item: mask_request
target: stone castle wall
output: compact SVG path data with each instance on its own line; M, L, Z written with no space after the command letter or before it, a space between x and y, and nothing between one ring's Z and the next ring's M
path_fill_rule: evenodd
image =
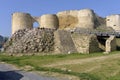
M75 33L71 33L65 30L58 30L56 31L52 29L45 29L39 28L36 28L32 29L23 29L19 30L13 34L11 38L5 43L4 48L5 52L11 54L18 54L22 53L25 54L29 54L34 53L32 54L38 53L42 54L43 52L43 54L48 53L50 54L51 51L51 54L64 54L79 53L86 54L86 53L88 54L94 52L99 52L100 50L98 43L98 41L96 35L82 34Z
M28 28L32 28L34 22L38 22L40 25L39 27L43 28L60 29L69 29L73 28L72 29L77 27L87 29L94 29L100 26L105 26L113 28L116 31L120 31L120 15L111 15L106 17L106 22L104 18L98 16L93 10L89 9L84 9L80 10L73 10L58 12L58 13L54 15L55 14L46 14L39 17L34 17L27 13L17 13L19 12L13 13L12 18L12 34L16 31L20 29Z
M96 15L93 10L89 9L84 9L82 10L75 10L65 11L57 13L57 14L59 21L59 28L62 29L76 28L77 27L87 29L95 29L96 24L97 25L100 24L99 18L101 17L96 16ZM96 23L97 21L97 24Z
M90 29L94 30L95 28L97 31L97 27L110 27L114 29L115 31L120 30L120 26L119 28L120 22L120 15L115 15L107 16L105 22L105 18L99 17L93 10L89 9L84 9L82 10L73 10L60 12L56 14L46 14L38 17L34 17L27 13L13 13L12 18L12 36L8 42L7 46L5 46L5 49L9 52L14 52L18 51L18 53L23 52L41 52L48 51L46 52L52 51L56 53L89 53L101 51L100 50L99 42L96 35L84 34L77 34L73 32L73 33L68 32L68 30L83 29L89 30ZM39 28L33 28L34 21L39 23ZM109 42L109 44L114 44L111 42ZM11 42L13 42L12 45L11 47ZM17 42L16 40L17 38L18 40ZM29 29L30 27L30 31ZM21 31L22 29L22 33ZM14 40L15 37L15 41ZM48 39L49 38L51 39Z
M56 14L46 14L38 17L34 17L27 13L13 13L12 18L12 34L16 31L20 29L28 28L28 27L32 28L33 27L33 23L36 22L38 22L40 26L38 27L43 28L59 29L69 29L73 28L72 29L77 27L87 29L95 29L96 24L97 25L100 24L99 17L96 16L93 10L89 9L84 9L82 10L74 10L59 12ZM96 23L97 21L97 24Z
M100 50L98 43L98 41L96 35L83 34L73 33L72 36L71 36L75 45L75 49L76 48L78 53L87 54L85 53L99 52Z

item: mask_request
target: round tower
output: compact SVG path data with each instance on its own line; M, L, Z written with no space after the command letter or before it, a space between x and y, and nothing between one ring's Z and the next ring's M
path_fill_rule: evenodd
M111 16L107 16L106 19L106 23L107 27L111 27L116 31L120 31L120 15L109 15Z
M33 20L30 14L26 13L21 13L15 12L17 13L13 13L12 16L12 34L13 34L17 31L21 29L30 28L34 27L33 26Z
M94 11L89 9L82 9L84 10L80 10L78 13L78 27L86 29L94 29L94 25L95 15Z
M40 25L41 28L46 28L57 29L59 25L58 17L56 15L52 14L45 14L47 15L42 15L41 18L40 23L41 27Z

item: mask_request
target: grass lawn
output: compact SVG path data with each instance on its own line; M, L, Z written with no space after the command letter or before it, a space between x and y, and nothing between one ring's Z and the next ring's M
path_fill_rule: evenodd
M76 54L60 55L47 55L43 56L39 55L35 56L36 55L30 56L18 56L20 57L15 56L11 56L5 55L2 53L0 55L0 61L2 62L6 62L12 64L13 64L19 67L23 67L27 65L31 66L34 68L30 70L37 71L46 71L55 72L59 73L72 75L77 76L82 80L120 80L120 58L119 56L120 52L116 51L106 55L106 54L101 53L85 54L87 55L80 54ZM81 63L71 64L66 63L66 61L71 62L69 61L80 60L81 60L85 63ZM51 66L51 67L46 66L46 65L50 65L52 64L56 64L55 66ZM61 65L57 65L57 63L64 63L64 65L60 64ZM98 58L98 60L96 59L91 60L93 58ZM99 58L102 57L106 57L102 59ZM84 60L88 60L88 61L84 62ZM90 58L91 61L89 61L89 59ZM113 55L117 55L118 56L116 56ZM115 56L114 57L113 57L111 56Z

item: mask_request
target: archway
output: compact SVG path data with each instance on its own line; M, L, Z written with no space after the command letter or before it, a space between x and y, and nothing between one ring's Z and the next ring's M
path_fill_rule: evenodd
M108 37L97 36L98 42L99 42L99 46L101 50L101 51L105 51L105 45L107 38Z
M34 28L40 27L40 24L38 22L34 22L33 25Z

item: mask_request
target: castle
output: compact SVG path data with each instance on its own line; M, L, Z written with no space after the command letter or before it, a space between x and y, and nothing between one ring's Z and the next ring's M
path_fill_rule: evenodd
M84 9L80 10L74 10L59 12L56 14L46 14L39 17L36 17L32 16L28 13L21 13L17 12L12 14L12 34L13 34L17 31L24 29L28 29L28 28L32 29L33 28L33 24L36 22L38 23L40 28L49 29L55 30L54 31L54 47L53 52L58 53L89 53L103 51L110 52L116 50L117 45L119 48L119 43L116 42L116 36L111 34L109 35L106 34L105 36L99 36L95 34L91 34L85 33L75 32L75 30L82 31L92 31L97 30L97 31L102 29L103 31L105 30L107 31L112 30L112 32L119 32L120 30L120 15L112 15L108 16L105 18L103 18L97 15L93 10L89 9Z

